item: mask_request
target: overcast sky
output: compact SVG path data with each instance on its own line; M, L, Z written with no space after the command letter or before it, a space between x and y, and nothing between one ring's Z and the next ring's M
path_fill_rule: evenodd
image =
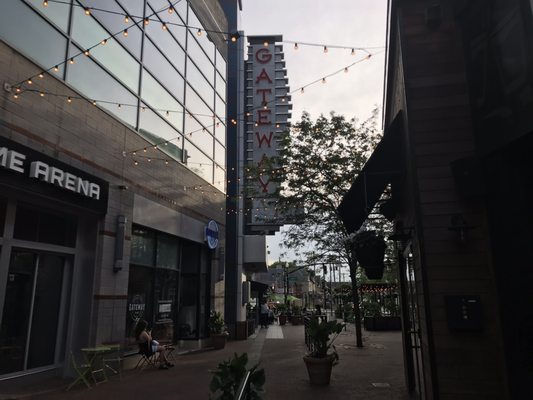
M342 72L327 79L327 84L318 83L306 88L304 94L297 92L292 95L293 108L291 122L297 122L304 110L310 113L314 120L321 114L328 115L330 111L364 120L370 115L370 111L377 105L381 108L383 92L384 51L386 31L386 16L387 0L242 0L243 6L241 25L246 35L283 35L283 40L299 42L298 50L294 50L294 44L284 43L284 49L289 85L292 91L343 68L364 57L366 53L359 51L352 57L350 49L339 49L329 48L326 55L321 47L304 46L301 42L352 47L382 47L384 48L368 50L374 55L369 59L349 68L349 73ZM269 264L277 260L280 252L279 243L279 234L267 238L270 252Z

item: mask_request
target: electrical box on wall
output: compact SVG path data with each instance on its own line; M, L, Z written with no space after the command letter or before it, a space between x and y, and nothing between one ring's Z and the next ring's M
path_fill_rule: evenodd
M465 295L458 295L456 296L445 296L446 315L449 329L453 332L479 332L483 330L483 320L481 300L479 296Z

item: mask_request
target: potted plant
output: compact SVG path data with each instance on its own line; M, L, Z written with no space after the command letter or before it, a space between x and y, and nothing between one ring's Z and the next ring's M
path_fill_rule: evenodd
M384 259L386 244L383 236L372 230L358 232L353 239L353 250L356 258L360 265L364 268L366 276L370 279L381 279L383 275L384 265Z
M221 313L213 310L211 312L208 324L210 329L211 345L216 349L221 349L225 347L226 342L228 335L227 328L224 320L222 317Z
M235 399L241 386L245 383L244 391L246 394L245 398L251 400L260 400L263 392L263 386L265 382L265 376L264 369L257 369L258 364L248 370L246 366L248 362L247 352L240 355L235 354L232 359L220 363L215 371L212 371L214 375L210 384L210 394L209 399L215 400L231 400ZM249 376L247 382L243 381L249 371Z
M310 343L311 352L303 357L308 373L311 384L318 385L327 385L330 381L332 367L338 363L339 358L333 343L336 338L341 332L345 325L334 320L326 322L325 318L319 318L315 317L310 320L307 333ZM335 335L331 338L329 337Z
M300 325L303 323L303 319L301 307L297 306L293 306L292 309L292 316L291 323L294 325Z

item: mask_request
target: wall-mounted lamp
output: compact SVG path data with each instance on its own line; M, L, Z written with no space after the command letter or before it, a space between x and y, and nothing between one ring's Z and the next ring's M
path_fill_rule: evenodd
M125 228L127 220L124 215L118 215L116 222L116 228L115 249L113 271L116 272L122 270L123 264L124 251L125 235Z
M468 231L475 228L475 227L467 224L467 222L462 214L455 214L451 216L450 222L451 226L447 229L456 232L457 237L456 238L458 243L463 244L467 242L468 238Z

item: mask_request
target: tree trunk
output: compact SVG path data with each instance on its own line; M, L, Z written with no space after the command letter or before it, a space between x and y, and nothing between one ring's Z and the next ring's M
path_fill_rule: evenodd
M362 341L361 320L361 316L359 304L359 294L357 289L356 270L357 265L355 261L349 262L352 291L352 297L354 305L354 320L356 336L356 346L362 349L363 345Z

